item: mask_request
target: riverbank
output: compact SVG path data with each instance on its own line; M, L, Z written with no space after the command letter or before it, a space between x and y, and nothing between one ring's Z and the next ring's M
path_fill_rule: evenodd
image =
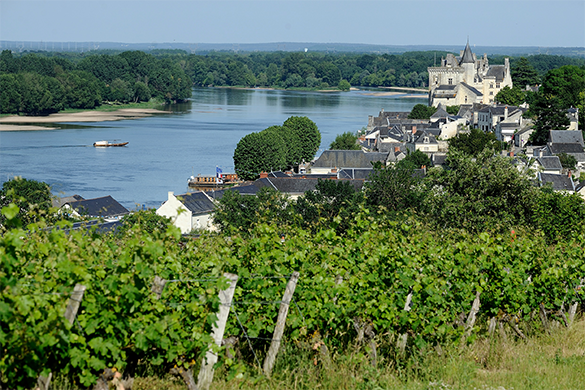
M97 111L91 110L76 112L57 113L46 116L22 116L14 115L0 118L0 131L28 131L54 129L58 129L58 127L45 127L39 124L47 123L84 122L94 122L115 121L127 119L135 119L147 117L157 114L167 114L171 112L149 108L122 108L114 111Z

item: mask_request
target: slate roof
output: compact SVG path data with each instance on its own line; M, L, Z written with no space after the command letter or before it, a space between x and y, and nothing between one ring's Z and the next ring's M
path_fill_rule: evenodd
M65 203L77 211L80 215L92 217L101 217L105 218L110 217L117 217L130 213L127 209L110 196L97 198L78 200Z
M52 207L61 208L64 204L68 203L85 199L79 195L73 195L71 196L64 197L58 198L53 198L51 199L52 205Z
M574 183L571 178L565 175L546 173L539 172L538 177L539 175L539 181L541 184L541 186L548 184L552 185L553 190L558 191L564 190L569 191L574 191L575 187Z
M434 114L429 117L432 119L445 118L449 116L450 115L444 108L442 104L439 104L438 108L437 109Z
M577 143L554 143L549 145L550 150L552 154L568 153L569 154L580 154L584 153L584 147Z
M544 156L542 157L538 157L537 160L540 165L546 170L561 170L562 166L560 160L558 156Z
M469 85L467 83L461 82L460 84L466 88L477 96L483 96L483 93L476 89L476 88Z
M446 159L446 154L433 154L431 157L431 161L434 167L435 166L440 166L445 165Z
M338 175L339 179L352 179L367 180L372 172L375 171L371 168L352 168L348 169L341 169Z
M206 214L212 212L214 208L214 204L205 193L200 191L177 195L176 198L194 215Z
M387 157L387 153L375 152L364 152L360 150L325 150L317 160L313 164L314 167L321 168L368 168L372 167L372 162L381 161L385 161Z
M582 147L585 145L584 142L583 135L581 131L562 130L550 130L549 141L554 144L556 143L565 144L574 144L579 143Z
M505 72L505 66L503 65L494 65L490 66L487 72L486 77L495 77L496 81L503 81Z

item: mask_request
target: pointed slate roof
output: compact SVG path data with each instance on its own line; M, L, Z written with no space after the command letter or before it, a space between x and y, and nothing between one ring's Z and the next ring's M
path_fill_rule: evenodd
M201 191L197 191L199 192L194 192L178 195L175 197L194 215L206 214L213 211L214 205L207 195Z
M475 62L470 46L468 41L463 54L463 55L460 62L460 65L466 63L470 63L474 64Z

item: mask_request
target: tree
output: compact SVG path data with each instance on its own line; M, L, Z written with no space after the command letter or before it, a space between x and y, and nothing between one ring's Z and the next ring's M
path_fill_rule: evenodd
M585 204L582 198L577 194L568 194L554 191L550 188L543 187L538 191L535 203L533 209L533 222L536 227L543 232L548 241L552 243L569 238L573 232L582 232L584 228L585 214Z
M562 107L560 99L550 94L539 93L535 97L532 105L530 111L536 114L537 116L534 126L535 131L531 134L530 139L533 145L544 145L548 140L550 130L566 130L570 123L570 121L566 114L566 112Z
M532 185L529 177L519 172L514 166L510 158L495 155L491 149L485 149L474 157L456 149L450 149L447 158L448 169L430 170L425 179L428 193L425 198L424 209L431 222L437 226L463 229L473 232L496 231L527 223L530 219L536 189Z
M560 161L563 168L574 169L576 168L577 162L576 158L572 155L570 155L566 153L561 153L556 156L558 156Z
M435 113L437 109L436 107L432 107L422 104L416 104L413 108L408 116L409 119L430 119L431 116Z
M361 146L357 142L357 136L350 132L345 132L337 135L335 139L330 145L329 150L361 150Z
M383 167L379 165L374 167L374 171L370 176L369 180L364 184L364 188L366 203L372 206L382 206L394 212L405 211L411 209L415 209L421 204L424 194L422 183L422 178L418 176L412 168L403 166L398 164L394 166Z
M579 101L579 94L585 90L585 69L572 65L568 65L550 71L544 76L542 83L541 90L544 95L550 95L558 99L560 109L566 109L572 107L576 107Z
M484 149L501 150L501 143L498 141L493 133L487 133L478 129L471 129L469 133L460 133L449 140L449 150L457 150L471 156L476 156L481 153Z
M396 164L401 167L413 169L421 169L423 166L429 168L431 167L431 160L426 154L419 150L412 152L408 152L407 156Z
M446 109L447 113L451 115L456 115L459 113L460 107L459 105L454 105L452 106L447 106Z
M298 216L302 227L314 230L321 228L335 228L338 233L342 233L348 229L351 224L352 217L359 212L359 208L364 199L362 191L356 191L349 180L323 180L319 179L314 191L307 191L303 196L299 197L293 207L295 212Z
M514 86L518 86L518 90L524 89L528 85L532 86L538 84L539 80L538 73L525 57L521 57L511 68L511 74Z
M172 225L171 219L157 214L155 209L150 209L146 210L141 210L125 215L122 219L122 225L118 230L118 234L124 234L132 230L137 230L151 234L158 234L165 233L170 225L171 227Z
M286 167L286 145L281 135L281 128L278 126L273 126L258 133L251 133L243 137L238 143L234 152L234 163L236 174L245 180L253 180L257 178L262 171L267 171L280 170Z
M338 88L342 91L349 91L351 87L350 83L347 80L343 79L339 81Z
M215 209L213 218L215 224L219 227L222 232L228 233L232 231L248 232L256 225L264 222L281 227L295 223L297 217L293 210L291 201L287 196L271 188L263 187L256 196L242 195L238 192L236 188L226 191L223 196L219 201Z
M0 191L0 208L4 208L13 203L19 208L18 216L24 225L34 222L41 218L48 216L48 212L51 206L51 194L49 186L47 183L27 179L19 177L16 177L3 183L2 189ZM0 215L0 224L4 223L5 219L4 215Z
M315 123L306 117L291 116L283 124L283 131L289 131L297 137L300 152L299 155L300 160L294 162L296 166L303 161L311 161L314 157L319 148L321 141L321 135Z
M498 92L495 97L496 101L501 104L505 104L513 106L518 106L523 103L524 103L526 99L526 93L519 88L515 86L512 88L508 87L510 86L506 86Z

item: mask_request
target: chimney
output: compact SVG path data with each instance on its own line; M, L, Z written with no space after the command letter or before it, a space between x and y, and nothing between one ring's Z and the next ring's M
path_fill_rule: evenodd
M269 177L268 176L268 173L264 171L260 173L260 179L265 178Z
M570 169L568 172L568 177L571 178L572 178L572 173Z
M172 191L168 191L168 200L171 200L174 196L174 192Z
M337 167L331 169L331 173L337 173L338 171Z
M512 151L514 150L510 151L510 157L514 157L514 151Z
M504 120L506 120L508 116L508 107L506 104L504 111Z
M400 152L400 148L399 146L395 146L394 151L395 153L399 153Z
M415 134L417 130L417 127L415 126L413 126L413 134Z

